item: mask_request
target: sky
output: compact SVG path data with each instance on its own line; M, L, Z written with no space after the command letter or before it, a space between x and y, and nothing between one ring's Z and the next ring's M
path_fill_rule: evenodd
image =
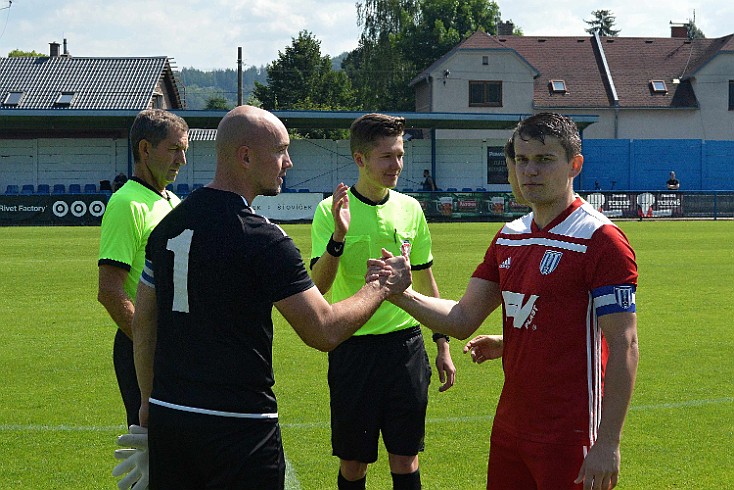
M14 49L49 53L49 43L67 40L68 52L73 56L106 57L124 57L169 56L178 68L191 67L203 70L237 68L238 47L242 47L244 67L263 66L277 59L279 51L283 51L302 30L307 30L321 42L322 55L337 56L356 47L361 29L357 22L355 0L19 0L0 0L0 57ZM734 34L734 0L687 1L671 0L614 0L581 2L577 0L497 0L503 20L512 20L527 36L586 36L584 19L591 19L593 10L610 10L616 17L615 27L621 30L620 36L641 37L670 37L670 22L683 23L695 17L696 24L709 39Z

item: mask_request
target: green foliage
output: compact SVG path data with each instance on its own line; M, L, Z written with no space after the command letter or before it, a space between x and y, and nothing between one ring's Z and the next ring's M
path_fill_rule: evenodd
M358 19L363 28L358 48L349 55L342 66L349 75L364 110L394 110L410 111L415 110L415 97L413 89L408 85L412 79L463 40L478 30L495 33L500 11L497 3L487 0L468 0L460 2L453 0L367 0L357 3Z
M279 53L278 59L267 66L267 85L256 82L253 94L262 103L262 107L268 110L348 110L354 108L354 97L349 80L345 72L333 70L331 57L321 55L320 42L309 32L304 30L299 33L298 37L292 39L292 44ZM304 137L341 139L345 136L344 130L312 129L300 129L297 133Z
M115 381L111 355L114 325L96 298L99 227L58 227L3 227L0 254L0 380L0 439L3 445L0 466L3 488L44 490L116 488L112 475L115 436L124 430L124 413ZM641 278L637 295L640 362L637 383L622 442L622 469L619 490L722 488L722 482L730 481L734 460L731 442L734 437L732 381L734 377L734 338L731 334L731 319L734 315L734 250L731 246L734 221L661 221L619 222L636 251ZM500 362L475 365L461 352L464 342L453 340L450 345L457 372L457 385L440 395L435 371L430 389L425 452L420 455L423 489L484 489L490 428L503 380ZM292 469L285 488L292 490L334 489L338 462L331 454L326 354L308 348L276 311L273 360L285 452ZM459 299L500 223L431 223L435 274L442 297ZM381 448L378 462L370 466L367 488L392 488L386 456ZM308 262L310 251L310 225L283 225ZM496 311L477 333L498 333L501 317ZM435 357L435 345L426 341L429 358Z
M205 109L210 110L227 110L231 109L229 102L225 97L219 96L211 96L207 101Z
M227 107L234 107L237 102L237 69L221 69L209 71L204 71L193 68L184 68L180 71L179 76L185 87L185 96L188 110L202 110L206 108L210 99L225 99ZM242 80L243 88L243 100L247 100L252 97L255 81L263 82L267 79L264 67L250 67L243 70Z
M595 31L599 31L599 36L604 36L613 37L617 36L622 31L613 29L616 19L616 18L610 10L595 10L590 13L595 17L591 20L584 20L590 27L585 31L588 33L593 35Z
M688 39L705 39L705 35L701 29L695 24L695 20L690 19L686 25L688 32Z
M44 54L39 53L34 50L30 51L23 51L18 49L14 49L8 53L8 58L17 57L43 57L48 56Z

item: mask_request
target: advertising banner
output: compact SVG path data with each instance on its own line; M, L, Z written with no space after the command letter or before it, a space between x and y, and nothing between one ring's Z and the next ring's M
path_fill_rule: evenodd
M528 207L518 204L511 193L495 192L417 192L408 194L414 197L420 202L426 216L429 220L475 220L479 219L491 221L505 221L517 218L525 214L529 211Z
M14 195L10 196L0 195L0 225L47 225L51 224L68 225L99 225L103 216L109 196L105 194L71 195Z
M276 196L257 196L253 201L252 206L255 213L262 215L276 222L287 221L308 221L312 220L316 208L318 204L324 197L323 193L282 193Z
M597 192L585 195L585 199L598 210L610 218L636 218L640 219L662 217L684 217L683 193L668 192L662 191L660 192L611 192L605 193Z

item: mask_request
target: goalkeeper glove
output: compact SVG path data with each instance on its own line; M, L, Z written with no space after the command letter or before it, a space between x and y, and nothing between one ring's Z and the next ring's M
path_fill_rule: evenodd
M120 490L132 489L137 490L147 490L149 481L149 469L147 429L136 425L131 425L128 434L119 436L117 441L118 445L125 446L129 446L132 448L119 449L115 451L115 458L123 460L112 471L112 476L120 476L126 473L128 474L117 483Z

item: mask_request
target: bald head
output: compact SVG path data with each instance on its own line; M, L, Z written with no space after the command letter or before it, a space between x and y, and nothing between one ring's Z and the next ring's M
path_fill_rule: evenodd
M223 163L236 155L238 148L245 146L272 145L281 131L285 131L284 125L278 118L268 111L252 106L243 105L235 108L228 112L218 125L216 140L216 149L219 163Z

